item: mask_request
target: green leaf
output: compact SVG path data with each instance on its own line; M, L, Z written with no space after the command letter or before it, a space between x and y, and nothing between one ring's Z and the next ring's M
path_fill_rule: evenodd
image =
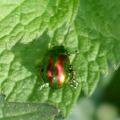
M4 117L3 116L3 114L2 110L4 106L4 101L5 95L1 94L0 95L0 118Z
M47 1L41 0L23 0L19 1L15 0L10 1L0 0L0 25L1 23L0 32L1 33L0 36L1 40L0 44L2 45L6 43L8 48L9 48L16 43L21 36L24 35L22 42L27 43L31 40L37 36L39 36L47 29L45 28L49 28L51 32L62 25L67 22L67 26L72 23L73 19L74 20L78 5L79 0L72 0L70 1L66 0L62 1L58 0L54 1L55 0L45 0Z
M14 0L10 1L0 0L0 54L0 89L1 93L6 94L6 101L15 101L24 102L28 101L35 102L48 103L54 105L60 109L63 117L67 117L70 113L76 101L82 87L83 90L86 95L87 96L91 95L94 90L99 79L100 72L106 75L108 71L108 68L106 60L109 59L112 63L115 69L119 66L120 62L120 53L119 55L120 47L120 27L119 16L120 2L117 0L114 1L110 0L103 1L103 0L98 1L90 0L81 0L80 2L77 0L67 0L63 1L58 0L56 1L52 0L48 1L40 0L29 0L20 1ZM55 91L46 85L41 89L40 88L43 83L39 76L39 73L36 67L38 66L42 66L42 60L46 51L52 48L52 44L61 45L62 41L66 49L71 53L79 50L78 54L70 56L70 61L74 68L75 72L75 78L79 83L77 88L73 88L67 83L59 90ZM70 29L66 39L65 39L68 29ZM40 35L45 39L40 39ZM52 43L49 45L48 43Z
M78 13L74 22L74 30L73 30L76 34L77 42L78 42L77 46L80 51L76 58L73 62L79 63L80 67L76 67L78 66L76 63L75 71L79 79L78 81L82 84L82 88L87 96L91 95L98 81L99 77L99 73L101 72L106 75L108 71L107 61L105 60L109 59L112 63L115 69L119 66L120 62L120 53L119 55L120 47L120 33L119 35L120 29L120 25L118 11L120 10L119 6L120 4L117 0L113 2L112 0L108 1L101 1L103 0L97 1L81 0L80 4L79 5ZM66 43L68 42L67 40Z
M0 119L1 120L27 120L27 119L38 120L36 119L44 120L56 114L58 114L59 111L60 110L51 105L39 103L27 103L11 102L4 102L4 106L2 105L4 107L0 108L0 111L1 109L3 115ZM3 100L3 95L0 95L0 107L2 102L3 104L4 98Z

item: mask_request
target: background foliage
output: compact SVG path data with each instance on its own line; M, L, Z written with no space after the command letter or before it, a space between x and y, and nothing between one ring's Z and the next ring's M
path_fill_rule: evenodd
M81 89L81 86L86 96L90 96L94 90L99 79L100 72L106 75L108 71L107 58L110 60L115 70L119 66L120 60L120 53L119 55L120 47L120 33L120 18L119 14L120 10L120 2L117 0L114 1L110 0L103 1L103 0L96 1L92 0L67 0L63 1L57 0L56 1L52 0L23 0L19 1L13 0L12 1L6 0L0 0L0 92L6 95L6 101L27 102L27 101L41 103L48 103L60 108L63 117L67 117L70 113L75 104ZM75 70L75 78L79 83L76 89L72 87L66 83L62 89L55 91L50 88L51 87L45 85L41 90L40 87L43 83L39 76L36 66L42 66L42 60L44 56L48 49L52 48L52 44L59 45L62 43L62 41L69 53L79 50L79 53L70 57L71 64L72 64ZM70 28L69 32L64 42L65 37L69 28ZM41 34L45 40L40 38Z

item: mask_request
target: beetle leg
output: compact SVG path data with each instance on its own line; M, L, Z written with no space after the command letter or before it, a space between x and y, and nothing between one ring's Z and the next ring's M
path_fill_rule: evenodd
M78 83L74 78L74 75L75 73L72 65L70 65L70 71L68 72L72 73L70 81L67 83L71 84L69 85L75 88L77 87Z
M42 71L43 73L43 68L42 68L38 66L37 68L39 69L39 73L41 80L42 78L43 83L45 83L45 81L41 74Z
M41 89L47 85L48 87L49 85L49 83L46 83L44 79L41 74L42 71L43 73L43 68L42 68L39 66L36 67L39 69L39 73L41 80L42 78L43 83L40 87L39 89L41 90Z
M71 83L73 81L74 75L75 73L72 65L70 65L70 69L69 72L72 73L69 83Z
M73 83L69 83L71 87L77 88L78 84L78 83L74 78L72 82Z
M39 87L40 91L43 87L48 86L49 86L49 83L45 83L47 84L43 84Z
M41 71L39 71L39 74L43 82L44 84L45 82L45 81L41 74Z

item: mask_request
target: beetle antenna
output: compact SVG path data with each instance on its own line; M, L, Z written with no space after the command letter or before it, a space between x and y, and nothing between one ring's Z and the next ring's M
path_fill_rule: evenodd
M54 46L56 46L52 43L51 43L47 40L41 36L40 37L41 39L49 43Z
M75 50L77 51L73 51L73 52L68 54L69 56L75 54L79 53L79 50Z
M69 26L66 34L62 43L61 44L62 46L67 37L70 30L70 26Z

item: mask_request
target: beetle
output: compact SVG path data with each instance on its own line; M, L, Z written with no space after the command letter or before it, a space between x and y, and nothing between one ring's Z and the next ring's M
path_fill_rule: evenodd
M62 44L58 46L55 46L53 43L54 47L52 49L48 50L48 51L45 55L43 59L43 68L40 68L39 66L39 74L44 83L48 83L50 87L51 87L55 90L56 90L63 87L68 77L69 72L71 74L70 81L68 83L72 86L76 87L77 83L78 85L77 81L74 80L74 75L75 73L73 67L70 63L70 61L69 56L72 55L68 53L67 49L65 49L65 48ZM67 32L67 33L63 41L64 42L68 34L69 30L69 28ZM72 53L75 54L79 52L79 51ZM74 81L76 85L73 84ZM44 40L42 36L41 38Z
M40 76L44 83L49 83L50 87L51 87L56 90L63 87L68 77L69 72L71 74L71 78L70 79L69 84L72 83L74 76L75 73L72 65L70 65L69 55L68 52L63 45L59 45L61 46L55 46L50 50L46 53L43 59L43 68L40 68L39 75L40 73Z

